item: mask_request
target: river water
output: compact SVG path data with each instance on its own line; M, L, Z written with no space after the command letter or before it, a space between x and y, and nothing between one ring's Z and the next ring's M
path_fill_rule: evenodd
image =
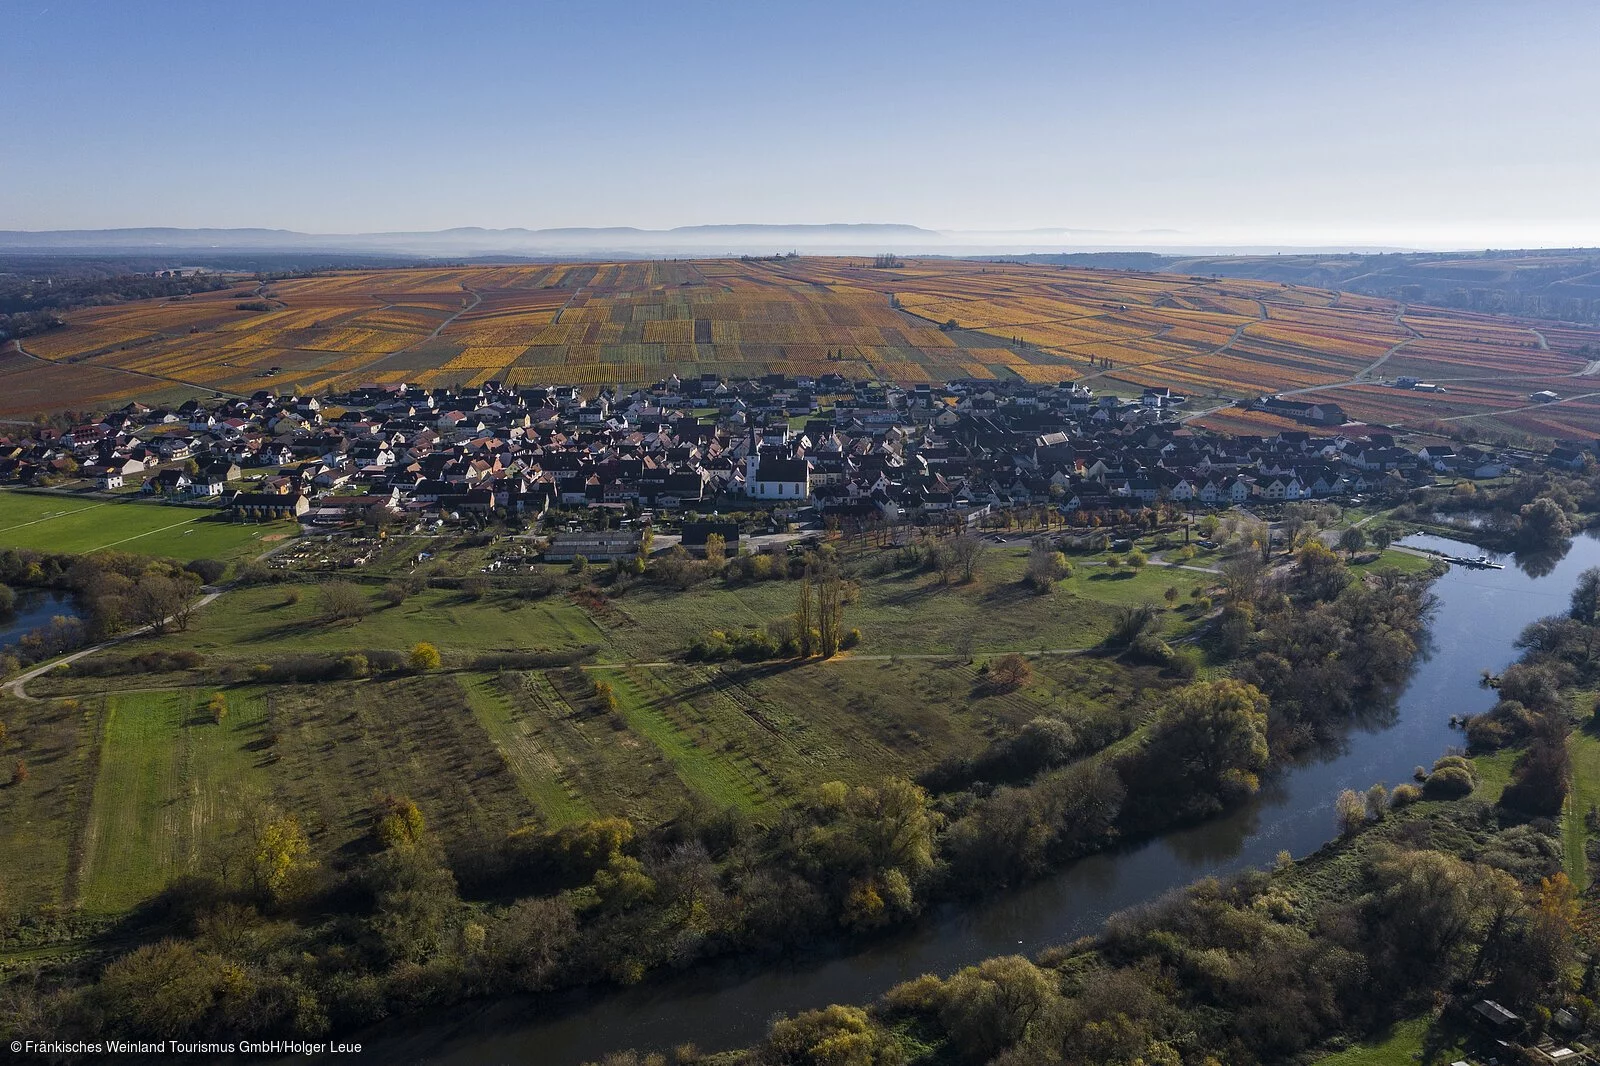
M772 1017L835 1003L865 1003L899 982L930 972L945 974L993 955L1033 952L1098 931L1110 915L1209 875L1269 865L1281 849L1302 857L1335 836L1333 801L1341 789L1410 781L1416 764L1428 765L1464 738L1448 726L1451 715L1486 711L1496 697L1478 682L1483 668L1497 672L1518 657L1513 642L1527 622L1565 610L1576 577L1584 568L1600 565L1600 541L1585 534L1558 561L1547 557L1527 573L1508 558L1504 570L1453 568L1432 586L1440 604L1414 674L1393 708L1373 714L1376 720L1351 729L1342 746L1274 775L1251 802L1218 819L1075 862L1052 876L987 901L934 914L913 930L868 945L848 954L757 969L716 965L668 981L614 992L574 995L559 1003L514 999L476 1005L368 1034L384 1061L451 1064L536 1063L545 1066L573 1066L621 1048L661 1049L689 1041L708 1051L748 1045L763 1035ZM1474 546L1437 537L1415 535L1402 543L1471 558L1481 553Z
M69 594L53 591L22 589L17 591L13 614L0 621L0 650L15 646L25 635L34 630L48 625L53 617L62 616L72 618L79 617L79 611Z

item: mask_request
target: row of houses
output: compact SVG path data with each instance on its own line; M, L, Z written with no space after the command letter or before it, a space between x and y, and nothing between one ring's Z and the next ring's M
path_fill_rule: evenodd
M376 384L325 397L281 396L266 389L247 399L194 400L170 410L131 404L99 421L0 443L0 478L86 476L106 490L140 484L147 494L213 499L253 519L296 517L310 524L335 527L356 517L401 514L543 513L555 507L702 511L739 504L817 510L850 519L980 513L1006 507L1050 505L1069 511L1144 506L1164 501L1191 506L1221 506L1391 491L1447 475L1490 478L1506 471L1509 459L1493 450L1435 445L1413 451L1377 427L1340 426L1231 438L1188 427L1177 418L1185 397L1157 388L1131 399L1097 394L1081 385L962 380L904 388L875 381L850 382L838 376L728 380L709 375L587 395L572 386L515 387L495 382L455 389Z

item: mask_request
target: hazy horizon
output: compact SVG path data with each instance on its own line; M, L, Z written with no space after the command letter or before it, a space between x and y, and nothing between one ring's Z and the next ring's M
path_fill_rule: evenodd
M0 71L0 101L12 147L0 160L0 230L260 227L323 234L625 226L651 230L703 225L909 224L981 244L1063 229L1038 247L1387 247L1435 250L1600 245L1600 146L1571 115L1600 95L1600 71L1588 54L1600 9L1571 0L1504 5L1426 1L1400 6L1361 0L1329 10L1234 0L1203 6L1168 2L1129 6L1017 3L973 13L969 5L611 5L603 9L402 3L368 10L289 3L258 11L179 2L152 10L111 3L9 3L14 51Z

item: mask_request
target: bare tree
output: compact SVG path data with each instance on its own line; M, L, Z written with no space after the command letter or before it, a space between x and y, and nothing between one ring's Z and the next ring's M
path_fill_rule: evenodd
M971 582L975 576L986 548L982 539L973 532L968 531L957 535L950 540L947 546L962 574L963 582Z
M843 635L842 624L843 582L837 570L830 568L817 579L817 606L820 652L823 658L831 658L839 649Z
M318 587L318 602L324 621L331 622L358 619L368 611L367 597L351 582L340 580L323 581Z
M813 645L813 636L815 629L812 601L812 588L813 580L812 569L808 567L799 584L799 597L795 614L798 647L801 657L808 658L816 651Z

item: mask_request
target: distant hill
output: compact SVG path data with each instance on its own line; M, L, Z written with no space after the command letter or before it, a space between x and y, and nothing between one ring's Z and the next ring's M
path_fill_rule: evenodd
M426 256L561 256L768 255L790 251L841 254L870 254L939 247L953 249L960 247L941 233L908 225L882 224L770 225L697 225L660 231L627 227L531 229L490 229L466 227L436 231L339 234L314 234L259 228L223 229L156 228L42 231L0 231L0 254L146 254L184 252L328 252Z

